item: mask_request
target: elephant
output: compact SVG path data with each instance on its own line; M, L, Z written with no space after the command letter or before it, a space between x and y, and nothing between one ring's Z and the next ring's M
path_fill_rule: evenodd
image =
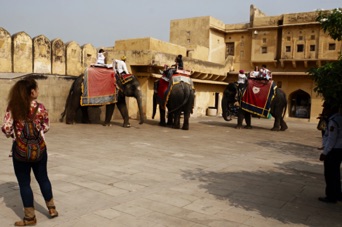
M221 104L222 108L222 116L224 120L228 121L232 120L233 110L237 109L235 113L237 117L237 125L234 127L238 129L242 128L242 123L245 118L246 125L244 128L248 129L252 129L251 120L251 113L245 110L240 107L241 101L244 94L243 92L245 88L239 89L237 83L229 83L224 91L222 100ZM284 131L289 128L284 120L284 116L286 112L287 105L287 101L285 92L278 87L275 87L274 91L274 95L270 103L270 113L275 119L274 124L271 130L274 131ZM246 87L249 85L247 83Z
M133 75L130 76L131 80L128 80L128 82L122 82L125 80L119 79L123 76L119 75L116 75L116 85L118 90L117 99L117 103L108 104L106 105L106 109L105 120L103 124L105 126L111 126L110 122L115 108L115 104L116 104L119 110L124 121L123 123L123 127L128 128L130 127L128 110L127 107L125 97L134 97L137 101L139 112L140 119L139 120L139 124L143 124L144 120L144 116L142 108L142 94L140 84L137 78ZM73 83L70 89L68 97L66 102L64 111L61 115L61 123L66 115L66 124L73 124L75 119L77 110L81 107L82 115L82 123L90 123L87 109L89 107L80 105L80 98L82 94L82 89L83 75L80 75Z
M189 130L189 119L193 109L195 93L189 76L187 82L181 80L171 86L169 93L162 98L158 94L158 89L162 88L159 84L164 82L162 78L156 81L154 85L153 106L153 110L152 119L154 119L156 113L157 105L159 104L160 117L160 121L159 125L164 126L168 125L176 129L180 129L180 117L183 112L184 116L182 130ZM167 118L167 123L165 119L166 112L166 107L168 111Z

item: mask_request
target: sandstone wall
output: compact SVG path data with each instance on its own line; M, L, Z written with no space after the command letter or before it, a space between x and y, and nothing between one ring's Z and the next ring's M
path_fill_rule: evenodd
M74 77L70 77L54 75L48 75L36 74L34 77L38 84L39 89L39 93L38 102L42 102L48 110L49 116L51 122L58 122L61 114L64 110L65 103L71 86L74 80ZM7 100L9 92L12 87L17 81L21 79L26 76L16 76L13 78L5 78L2 74L0 81L0 116L2 120L7 107Z
M5 29L0 27L0 73L35 73L61 75L78 76L83 73L84 69L91 64L96 62L97 52L96 48L91 44L86 44L82 46L73 41L65 43L60 39L58 38L51 41L43 35L32 38L25 32L19 32L11 36Z

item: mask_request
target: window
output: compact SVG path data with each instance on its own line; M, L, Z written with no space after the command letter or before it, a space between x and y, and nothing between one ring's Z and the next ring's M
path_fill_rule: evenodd
M301 45L297 45L297 52L303 52L304 50L304 45L300 44Z
M299 36L299 40L303 40L303 36Z
M232 55L234 56L234 42L231 42L227 43L227 53L226 51L227 56Z
M336 48L336 44L334 43L329 43L329 50L335 50Z
M291 46L286 46L286 52L291 52Z
M311 40L315 40L315 35L311 35Z
M266 40L268 39L264 38L262 39L263 43L266 43L268 41Z
M267 47L261 47L261 52L262 54L266 54L267 52Z
M315 45L310 45L310 51L315 51Z
M242 40L240 43L241 48L242 47L244 46L244 42Z
M287 36L286 39L287 41L291 41L291 37L289 36Z

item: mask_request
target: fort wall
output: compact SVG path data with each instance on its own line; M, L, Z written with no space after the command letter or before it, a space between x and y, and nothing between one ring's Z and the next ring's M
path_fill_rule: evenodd
M0 27L0 73L35 73L61 75L78 76L83 72L85 68L96 61L97 51L95 47L91 44L80 45L74 41L65 43L59 38L50 41L46 36L42 35L32 38L26 32L20 32L16 33L11 36L5 29Z

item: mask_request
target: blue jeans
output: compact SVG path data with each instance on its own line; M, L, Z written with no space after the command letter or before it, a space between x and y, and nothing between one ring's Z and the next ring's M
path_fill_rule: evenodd
M21 196L24 207L34 207L34 202L33 193L32 189L30 185L31 179L31 169L32 169L35 177L40 187L41 192L45 200L46 201L50 201L53 197L51 184L47 174L47 152L44 152L42 159L38 162L34 163L24 162L19 161L14 158L14 154L12 159L13 161L14 171L19 185L20 191ZM13 144L12 150L13 150L16 145L15 141Z

